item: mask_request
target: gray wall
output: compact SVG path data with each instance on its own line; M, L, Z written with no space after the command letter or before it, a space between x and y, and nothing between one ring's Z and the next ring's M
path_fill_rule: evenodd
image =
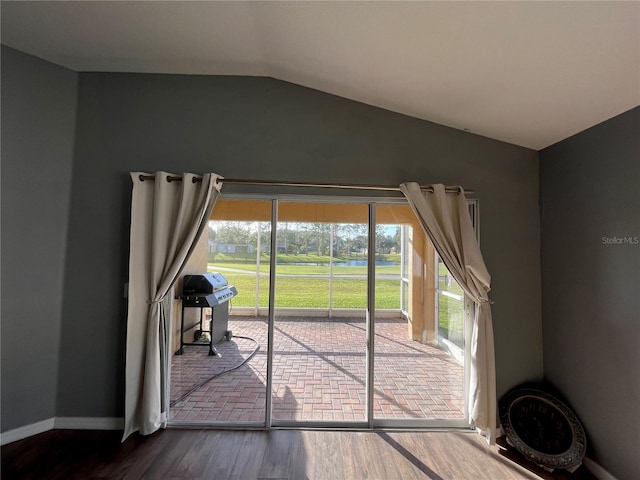
M591 454L595 460L620 479L640 478L640 289L640 151L640 106L577 135L541 151L542 277L543 287L544 377L565 396L584 424L592 446ZM607 244L602 238L631 237L631 243Z
M538 191L538 156L535 152L271 79L261 78L115 74L80 74L79 87L75 73L4 47L2 51L2 174L2 273L2 431L54 416L122 416L126 303L122 293L127 274L131 170L213 171L232 177L394 184L404 181L458 183L474 188L481 201L482 247L492 275L499 393L522 381L542 378L542 343L540 303ZM35 289L40 295L35 303L30 295Z
M2 82L1 127L2 143L1 147L2 165L1 196L2 240L1 375L2 407L1 428L3 432L55 416L64 272L77 98L78 74L3 46L1 52Z
M482 247L493 282L494 315L499 393L525 380L539 380L543 377L540 296L538 181L538 152L454 130L273 79L252 77L219 77L135 74L80 73L78 122L66 267L58 405L58 416L122 416L125 324L124 283L127 279L129 216L131 183L127 172L134 171L216 172L229 177L391 184L409 181L461 184L474 189L481 202Z

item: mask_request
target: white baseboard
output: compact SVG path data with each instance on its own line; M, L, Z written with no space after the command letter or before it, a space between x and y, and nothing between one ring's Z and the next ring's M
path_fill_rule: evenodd
M101 430L122 430L124 427L124 419L120 417L57 417L56 416L53 429L68 429Z
M35 435L48 431L54 428L55 418L51 418L11 430L4 432L0 434L0 445L4 445L10 443Z
M583 462L585 468L599 480L618 480L614 476L593 460L587 457L584 457Z
M54 429L102 430L122 430L124 427L124 419L120 417L55 417L14 429L0 434L0 445L4 445L13 442Z

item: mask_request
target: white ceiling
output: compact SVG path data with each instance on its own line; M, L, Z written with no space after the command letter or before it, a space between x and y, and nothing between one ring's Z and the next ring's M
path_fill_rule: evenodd
M640 104L640 2L181 2L1 2L1 43L78 71L106 71L270 76L423 119L539 150Z

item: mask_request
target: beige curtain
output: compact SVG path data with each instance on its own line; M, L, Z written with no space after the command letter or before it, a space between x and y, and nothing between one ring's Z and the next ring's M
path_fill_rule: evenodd
M174 174L159 172L152 174L133 172L131 176L133 183L131 218L125 389L125 427L123 440L136 431L146 435L166 426L168 406L166 383L170 361L168 323L172 288L198 240L205 228L221 186L219 175L205 174L200 183L193 180L200 177L187 173L182 175L182 181L169 180ZM156 178L143 180L142 176L151 176Z
M468 386L470 398L468 415L472 422L487 438L490 444L495 441L496 427L496 391L494 341L490 303L488 295L490 288L490 276L485 266L471 221L467 202L462 187L456 194L447 194L443 185L433 185L433 193L423 192L417 183L401 184L401 189L441 258L455 279L476 305L470 345L471 367Z

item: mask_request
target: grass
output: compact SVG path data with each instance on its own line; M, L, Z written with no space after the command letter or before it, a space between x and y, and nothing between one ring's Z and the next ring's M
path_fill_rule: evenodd
M464 344L464 302L440 294L438 295L439 309L438 330L440 335L462 348Z
M328 263L330 258L328 255L323 256L314 254L284 254L277 254L278 263ZM209 253L209 262L234 262L255 263L256 253ZM357 255L334 255L333 262L345 262L351 260L362 260L367 258L366 255L355 254ZM386 261L399 263L401 260L401 254L376 254L376 259L380 261ZM269 262L269 255L265 253L261 253L261 261Z
M329 278L281 276L276 278L276 307L315 308L329 308ZM366 308L367 296L367 284L366 279L350 279L333 278L333 285L332 308ZM233 305L243 307L255 307L256 274L249 274L234 272L225 272L225 276L232 285L236 286L238 294L233 300ZM385 309L400 309L399 293L400 289L400 280L381 279L376 281L376 308ZM259 278L259 291L258 306L263 307L268 307L268 300L269 278L262 274Z
M291 275L327 275L331 272L329 265L331 257L311 254L278 254L276 258L277 273ZM209 271L219 270L225 272L225 277L230 269L256 273L256 252L252 253L209 253ZM353 256L333 256L333 275L367 275L367 266L342 266L334 264L347 262L351 260L366 260L366 256L359 255ZM396 262L395 265L376 266L376 274L400 274L400 254L381 254L376 256L377 261ZM260 273L268 274L270 267L270 256L263 253L260 257Z
M305 265L277 264L276 269L278 274L303 275L328 275L330 272L330 267L310 264ZM209 270L214 271L221 270L227 276L228 269L240 270L255 274L256 268L255 261L253 264L228 262L222 263L217 262L209 264ZM365 275L367 272L367 266L333 266L333 275L343 275L358 274ZM376 273L381 274L400 274L400 265L393 265L389 266L376 266ZM265 274L269 273L270 266L268 260L260 264L260 273Z
M276 307L305 308L329 308L329 266L319 265L330 261L329 256L277 254L275 302ZM223 254L217 253L213 263L214 254L210 254L209 271L222 271L230 284L235 285L238 290L238 296L233 299L233 305L241 307L254 307L256 303L256 281L259 281L258 307L268 307L268 300L270 259L268 255L262 255L259 270L259 280L256 279L256 254ZM366 308L367 294L367 266L334 266L331 308ZM445 338L462 347L463 341L464 302L439 294L439 332ZM400 279L378 279L376 281L376 309L400 309ZM447 271L443 264L439 264L439 289L460 295L464 294L459 286L454 280L447 286L446 279ZM376 275L386 274L400 275L400 263L389 266L376 266ZM378 260L400 262L399 254L378 256ZM361 257L334 257L334 263L356 259L364 259ZM345 275L362 275L364 278L344 278Z

